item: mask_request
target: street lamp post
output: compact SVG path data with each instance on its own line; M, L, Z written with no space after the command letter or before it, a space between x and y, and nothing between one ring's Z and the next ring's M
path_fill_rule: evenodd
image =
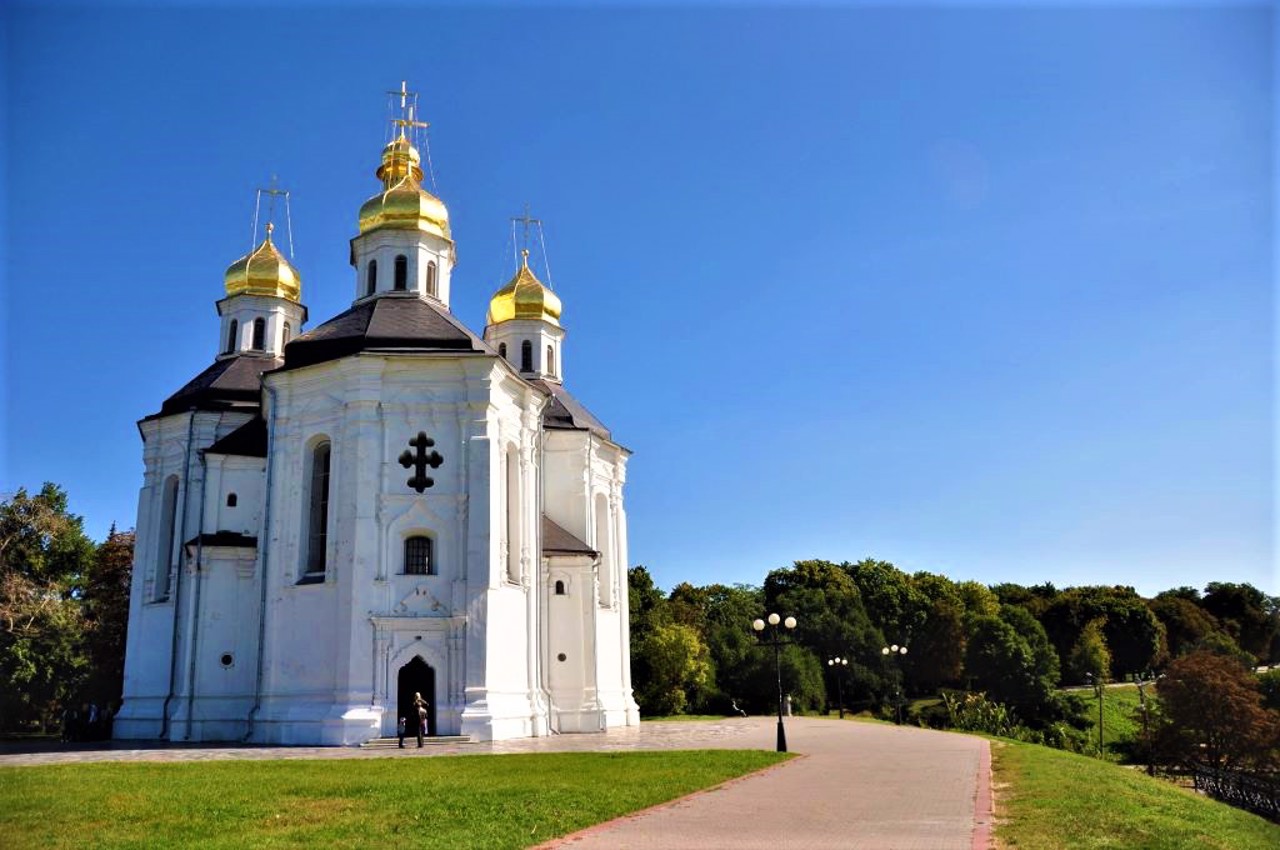
M1098 713L1099 711L1098 734L1099 758L1105 758L1104 741L1104 723L1103 714L1104 688L1105 684L1101 676L1096 676L1090 672L1085 672L1085 679L1094 687L1098 700Z
M894 696L896 712L896 725L902 725L902 717L901 668L895 665L895 689ZM907 655L908 649L905 645L892 644L881 648L882 655L885 659L897 661L902 656Z
M784 621L777 613L770 613L767 618L768 624L771 628L770 635L770 640L764 643L774 646L775 652L775 666L777 677L778 697L777 752L787 752L787 748L783 718L783 693L780 666L780 647L789 641L781 640L779 626L780 622L788 630L793 630L797 624L795 617L787 616ZM755 619L752 624L753 629L758 633L762 633L767 625L764 619Z
M842 690L843 668L847 667L849 659L836 656L831 658L827 662L829 667L832 667L836 677L838 686L839 714L840 719L844 719L843 695Z

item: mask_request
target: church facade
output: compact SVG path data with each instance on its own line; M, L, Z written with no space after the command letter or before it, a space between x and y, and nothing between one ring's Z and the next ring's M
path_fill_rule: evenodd
M596 731L640 722L630 683L627 582L627 524L623 496L629 452L565 388L560 298L524 263L492 297L483 336L476 336L449 311L455 253L446 207L426 189L410 119L382 152L379 192L362 205L350 252L354 281L352 307L305 333L300 275L274 243L270 223L260 244L226 271L215 362L139 422L144 462L129 620L123 704L114 725L117 738L348 745L395 734L398 717L407 717L413 734L415 693L428 702L428 734L494 739Z

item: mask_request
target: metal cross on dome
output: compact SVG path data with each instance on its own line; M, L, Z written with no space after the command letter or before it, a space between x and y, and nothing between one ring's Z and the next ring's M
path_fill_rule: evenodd
M433 450L429 453L425 450L434 446L434 441L423 432L419 432L408 444L417 451L413 452L406 450L399 456L399 462L404 468L414 468L414 475L407 480L408 485L420 493L434 484L434 479L426 475L426 469L429 465L433 469L437 468L443 463L443 458L437 451Z

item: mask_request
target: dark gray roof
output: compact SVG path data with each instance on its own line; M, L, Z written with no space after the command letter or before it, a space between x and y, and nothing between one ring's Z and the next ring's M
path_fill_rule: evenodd
M255 417L216 441L204 451L209 453L266 458L268 446L266 423L261 417Z
M229 531L219 531L215 533L206 533L193 538L186 543L187 547L199 544L207 547L252 548L257 548L257 537Z
M543 514L542 519L542 550L544 554L583 554L595 557L598 552Z
M255 408L260 406L261 376L263 372L281 367L284 360L264 354L244 353L237 356L217 360L165 401L156 417L182 412L194 408L201 410L223 410L235 408Z
M406 295L388 294L358 304L293 340L286 346L284 369L292 369L329 361L368 350L446 351L492 353L488 346L442 307L410 293Z
M551 399L544 411L543 420L544 427L551 429L588 430L606 439L613 440L609 430L560 384L540 379L534 379L529 382L551 395Z

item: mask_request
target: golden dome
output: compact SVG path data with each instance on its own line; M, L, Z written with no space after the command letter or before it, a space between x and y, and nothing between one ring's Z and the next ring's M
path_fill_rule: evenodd
M555 293L539 281L528 266L528 249L523 252L523 263L521 268L511 280L492 297L487 316L487 323L491 325L514 319L527 320L542 320L559 327L559 319L562 310L561 301Z
M228 296L244 294L284 298L296 303L300 302L301 279L297 271L273 244L271 235L275 225L267 223L265 239L250 253L229 266L225 274L225 288Z
M451 239L447 209L440 200L421 187L423 173L420 164L420 155L407 138L403 134L383 148L382 162L375 174L384 183L384 191L366 201L359 210L359 233L364 234L377 229L418 230Z

